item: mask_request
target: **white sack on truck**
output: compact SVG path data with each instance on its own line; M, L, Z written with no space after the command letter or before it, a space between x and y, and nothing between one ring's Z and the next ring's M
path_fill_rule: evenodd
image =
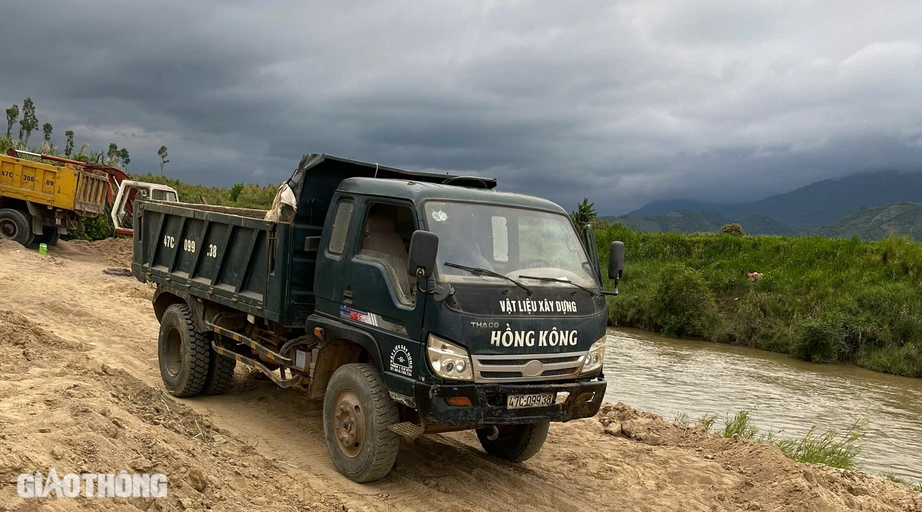
M265 220L270 221L287 223L293 221L295 213L297 209L297 200L293 192L286 181L279 188L270 209L265 216Z

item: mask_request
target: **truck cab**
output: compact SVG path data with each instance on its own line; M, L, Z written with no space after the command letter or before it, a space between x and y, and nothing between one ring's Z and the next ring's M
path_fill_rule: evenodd
M271 216L265 212L152 201L140 203L135 218L133 274L139 279L158 283L152 306L162 325L158 345L161 373L166 389L178 397L223 392L238 362L263 372L280 386L298 388L323 401L323 422L328 449L339 472L360 483L387 475L397 456L398 435L415 437L429 433L474 429L486 452L510 461L524 461L539 452L551 423L596 415L607 387L602 374L607 320L606 297L618 292L603 290L599 260L591 229L577 230L563 208L544 199L496 190L495 179L414 172L326 155L305 155L294 174L281 188ZM624 244L613 242L608 272L616 287L623 267Z
M316 312L308 318L308 326L331 331L344 328L361 330L373 338L389 391L396 401L416 410L424 431L520 424L530 419L563 421L596 414L606 387L601 372L606 322L606 303L597 274L566 212L551 201L483 188L392 179L352 178L343 181L333 197L332 211L321 237L315 282ZM411 252L434 252L434 265L424 278L408 267ZM437 235L437 243L427 248L412 246L413 234L419 230Z

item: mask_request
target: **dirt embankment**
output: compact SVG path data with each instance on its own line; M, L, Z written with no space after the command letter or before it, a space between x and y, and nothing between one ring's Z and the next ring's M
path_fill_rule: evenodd
M402 441L396 467L386 479L369 485L353 484L334 471L323 441L319 404L292 390L282 390L239 369L232 391L226 396L174 400L162 391L156 359L157 322L150 309L151 287L129 278L103 274L108 267L128 267L131 242L63 243L45 256L0 240L0 510L58 509L225 510L505 510L528 511L559 510L922 510L922 494L874 476L791 462L775 448L744 440L728 440L621 405L606 405L598 417L552 426L547 444L539 455L523 464L509 464L484 454L471 432L428 436L412 442ZM43 504L16 497L16 477L23 472L46 471L53 467L59 472L162 472L170 478L168 499L61 499Z

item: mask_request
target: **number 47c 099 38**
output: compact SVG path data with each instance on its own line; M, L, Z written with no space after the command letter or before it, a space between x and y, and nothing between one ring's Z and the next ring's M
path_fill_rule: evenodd
M507 400L507 409L518 409L551 406L554 402L554 397L555 393L542 393L538 394L508 395Z

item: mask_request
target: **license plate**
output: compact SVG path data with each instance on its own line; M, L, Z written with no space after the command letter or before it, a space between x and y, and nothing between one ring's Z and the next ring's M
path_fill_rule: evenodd
M508 395L507 400L507 409L517 409L543 407L552 405L554 398L554 393L542 393L538 394Z

